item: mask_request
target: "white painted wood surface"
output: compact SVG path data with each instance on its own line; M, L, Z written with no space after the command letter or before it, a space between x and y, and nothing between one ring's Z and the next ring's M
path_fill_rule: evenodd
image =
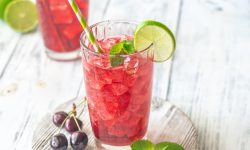
M173 63L173 68L171 73L170 86L168 96L169 100L178 106L190 116L198 130L200 149L203 150L250 150L250 55L250 0L230 0L226 1L220 0L191 0L182 2L180 24L178 32L178 46Z
M201 150L250 150L250 58L250 0L244 0L150 0L90 0L90 24L106 19L116 19L134 21L140 21L146 19L152 19L159 20L167 24L175 33L177 37L177 50L174 57L172 67L170 62L158 64L155 69L154 96L166 98L188 114L196 127L198 131L199 145ZM77 96L81 96L85 93L82 81L81 61L63 63L53 61L47 58L44 52L42 41L39 31L25 35L17 34L0 21L0 138L1 150L27 150L31 149L32 133L37 123L45 113L52 111L59 104Z

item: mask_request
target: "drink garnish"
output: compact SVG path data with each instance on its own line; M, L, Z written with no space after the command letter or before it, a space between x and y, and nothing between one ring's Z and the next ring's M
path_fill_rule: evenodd
M126 54L132 54L136 51L142 51L148 48L149 53L148 51L149 56L153 61L158 62L162 62L168 60L172 56L174 52L176 47L176 43L175 38L173 34L169 28L165 25L159 22L148 20L150 21L145 21L139 24L136 28L134 35L134 42L126 40L122 41L119 43L112 46L110 50L110 62L111 66L115 66L120 65L124 62L124 57L119 56L119 55Z
M133 143L132 142L131 149L134 150L184 150L184 149L181 145L171 142L162 142L154 145L151 141L147 140L139 140L137 141Z
M112 46L109 53L111 55L123 55L130 54L134 53L134 48L133 43L132 41L124 40Z
M76 2L74 1L76 0L68 0L69 3L78 19L78 20L87 36L95 51L99 53L102 53L101 49L97 43L95 38L92 32L89 28L86 21L81 12Z
M124 40L112 46L109 52L110 60L110 64L112 67L117 66L123 64L125 58L119 55L123 55L132 54L134 53L134 46L132 41L126 40Z
M165 25L159 22L150 20L149 21L145 21L139 24L136 29L134 35L134 46L137 51L142 51L150 47L150 53L148 53L154 62L162 62L168 60L173 54L175 50L176 46L175 38L173 34L169 28Z

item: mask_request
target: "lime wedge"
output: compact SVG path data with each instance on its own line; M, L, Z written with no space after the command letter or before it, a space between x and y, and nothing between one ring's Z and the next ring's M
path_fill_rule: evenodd
M28 32L35 29L38 23L38 19L36 7L34 3L29 0L18 0L16 1L12 1L9 3L5 9L4 14L4 19L10 27L19 32Z
M144 21L144 22L138 25L135 31L134 38L134 44L135 48L137 51L141 51L146 49L149 48L150 52L150 57L156 62L162 62L168 60L173 54L175 50L176 44L174 35L168 27L161 23L156 21Z
M0 19L3 19L4 12L5 8L10 1L13 1L11 0L0 0Z

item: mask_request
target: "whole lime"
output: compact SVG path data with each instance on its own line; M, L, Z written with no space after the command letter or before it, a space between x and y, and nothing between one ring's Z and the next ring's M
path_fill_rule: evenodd
M13 29L18 32L22 32L23 33L28 32L33 30L37 27L38 21L38 16L36 8L36 6L32 1L28 0L12 0L6 7L4 13L4 21Z
M4 11L8 3L12 1L13 0L0 0L0 19L3 19L4 13Z

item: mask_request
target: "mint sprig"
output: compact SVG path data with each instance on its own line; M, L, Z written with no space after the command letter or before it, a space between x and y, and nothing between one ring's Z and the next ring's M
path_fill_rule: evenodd
M139 140L135 142L131 145L132 150L154 150L154 145L151 141L147 140Z
M124 57L118 55L134 54L132 53L134 53L134 46L132 41L124 40L112 46L109 53L110 58L110 62L111 66L117 66L123 64L124 61Z
M184 150L184 149L181 145L171 142L162 142L155 145L150 141L148 140L139 140L135 142L131 145L132 150Z
M168 142L162 142L160 143L159 143L154 146L154 150L184 150L184 148L180 145L176 143Z

